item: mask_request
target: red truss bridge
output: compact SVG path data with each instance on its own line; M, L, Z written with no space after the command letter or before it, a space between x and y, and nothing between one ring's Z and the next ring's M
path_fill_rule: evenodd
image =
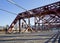
M10 27L8 28L8 32L11 33L17 30L18 32L22 32L22 31L25 32L25 31L29 31L29 32L37 32L37 31L42 31L42 30L49 30L53 28L60 28L60 1L59 2L54 3L40 7L20 13L16 17L13 22L11 23ZM34 21L34 25L33 26L31 26L31 20ZM31 18L35 18L33 20ZM26 20L26 19L28 19ZM27 21L28 20L28 22ZM24 30L24 31L23 31Z

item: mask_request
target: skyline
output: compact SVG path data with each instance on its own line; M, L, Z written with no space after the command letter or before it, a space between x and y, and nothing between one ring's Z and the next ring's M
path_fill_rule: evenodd
M0 0L0 7L1 5L0 9L4 9L8 11L16 13L17 15L14 15L0 10L0 26L10 25L13 21L18 14L19 13L26 11L22 9L17 7L17 6L14 5L10 3L6 0L2 0L4 1ZM14 1L19 5L23 7L28 10L29 10L39 7L43 6L56 2L60 1L58 0L44 0L46 1L42 0L38 0L40 1L34 0L23 0L25 1L21 0L17 1L18 0L12 0Z

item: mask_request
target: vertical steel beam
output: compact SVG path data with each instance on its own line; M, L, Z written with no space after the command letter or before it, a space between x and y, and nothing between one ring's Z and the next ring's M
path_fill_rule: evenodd
M37 21L38 23L38 28L40 31L40 16L39 18L38 16L39 20Z
M34 24L36 32L37 31L36 26L37 22L36 24L36 16L34 19Z
M19 34L21 30L20 24L21 26L21 20L19 18Z
M28 18L28 24L30 27L30 18Z

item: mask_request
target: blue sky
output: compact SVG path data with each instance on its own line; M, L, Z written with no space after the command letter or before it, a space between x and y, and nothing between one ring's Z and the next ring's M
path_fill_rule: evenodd
M12 0L14 1L19 5L23 7L28 10L32 9L43 6L49 4L59 1L60 1L60 0ZM15 13L18 15L18 13L20 13L26 11L10 3L6 0L0 0L0 9L4 9ZM9 26L11 24L14 19L15 19L16 15L11 14L0 10L0 26L4 26L8 24Z

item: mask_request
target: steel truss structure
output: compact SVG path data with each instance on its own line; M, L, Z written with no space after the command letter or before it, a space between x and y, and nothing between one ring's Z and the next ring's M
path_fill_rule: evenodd
M55 3L54 3L44 6L40 7L30 10L23 12L18 14L17 16L11 24L9 28L8 27L8 32L11 33L15 30L18 30L18 32L22 32L22 28L23 29L25 30L23 32L27 31L31 32L35 32L45 30L49 30L53 28L59 28L60 26L60 1ZM31 21L30 20L34 21L34 25L32 27L31 25ZM30 18L35 18L33 20ZM27 21L28 19L28 23ZM26 19L27 19L27 20L26 21Z

